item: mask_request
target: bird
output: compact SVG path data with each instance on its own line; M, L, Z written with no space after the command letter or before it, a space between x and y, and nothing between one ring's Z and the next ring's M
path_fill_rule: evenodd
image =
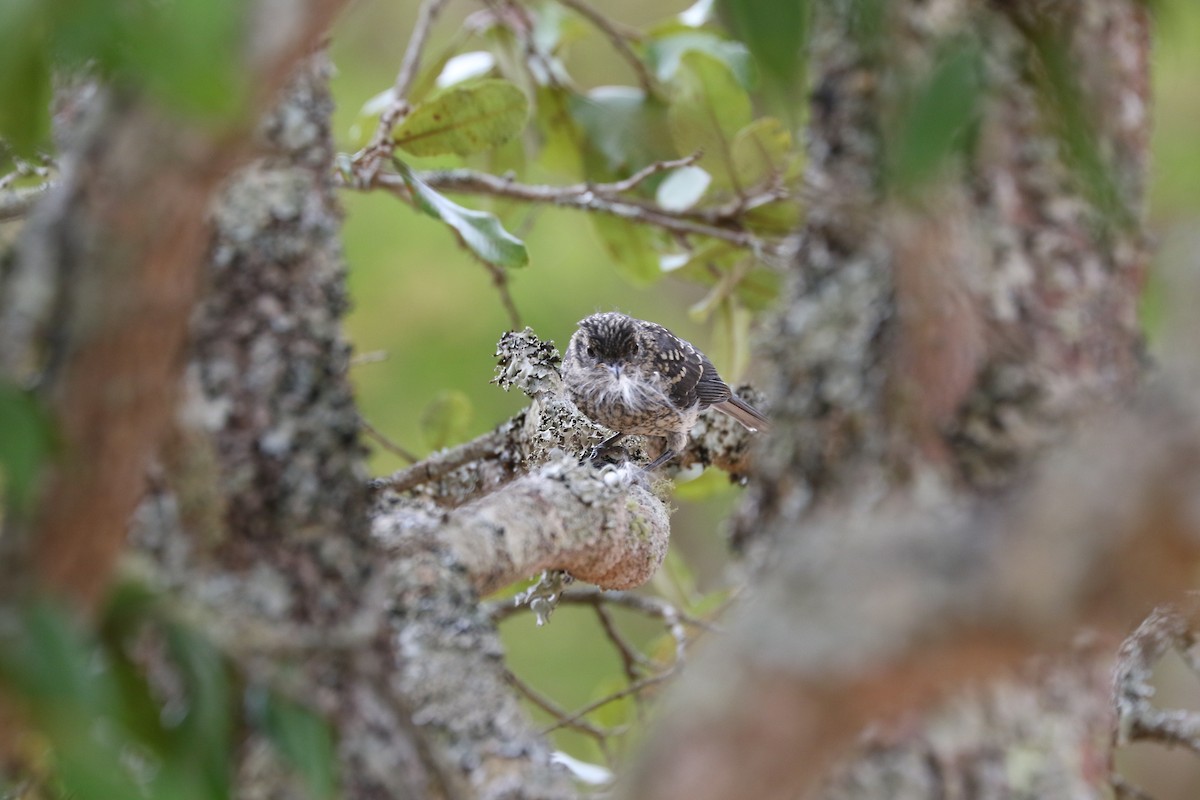
M750 431L765 431L770 426L765 415L738 397L722 379L711 361L699 349L661 325L616 312L602 312L583 318L570 340L562 364L563 382L573 403L587 418L616 432L592 450L593 457L631 433L665 439L664 450L644 469L650 472L681 454L700 412L711 407L731 417Z

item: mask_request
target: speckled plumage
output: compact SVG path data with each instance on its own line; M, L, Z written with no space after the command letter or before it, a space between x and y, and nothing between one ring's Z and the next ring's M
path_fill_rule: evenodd
M681 452L700 412L710 406L732 417L750 430L764 430L768 423L762 414L734 395L705 354L661 325L611 311L586 317L570 340L563 362L563 379L573 402L588 418L617 432L600 447L611 445L628 433L665 438L665 449L647 468L655 468Z

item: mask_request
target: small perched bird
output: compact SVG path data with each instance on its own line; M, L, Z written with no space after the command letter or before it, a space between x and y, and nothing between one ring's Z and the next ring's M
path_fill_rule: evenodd
M769 425L763 414L733 394L704 353L660 325L615 312L598 313L581 320L569 343L563 362L563 379L574 404L588 418L617 432L592 451L598 453L631 433L665 438L665 448L645 469L653 470L678 455L687 444L687 436L701 411L712 406L752 431L765 430Z

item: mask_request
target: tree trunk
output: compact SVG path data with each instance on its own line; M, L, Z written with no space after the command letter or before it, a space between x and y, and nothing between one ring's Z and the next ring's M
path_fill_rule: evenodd
M1135 394L1142 368L1136 311L1148 256L1142 224L1148 131L1148 18L1141 2L1079 3L896 2L819 4L813 43L808 175L811 201L787 296L763 338L775 428L737 517L735 538L763 568L756 590L730 622L733 634L688 671L621 796L641 798L797 797L820 791L830 798L1091 797L1108 795L1114 719L1108 674L1116 648L1111 633L1126 633L1154 604L1189 584L1199 545L1184 499L1195 485L1194 443L1175 439L1175 401L1139 400L1131 417L1116 409ZM965 42L980 53L977 112L966 148L914 188L895 181L896 149L922 80L938 69L942 53ZM1073 652L1072 639L1089 624L1110 632L1100 645ZM1056 660L1021 671L1032 655L1057 652ZM1074 438L1084 419L1099 420L1090 437ZM867 728L874 732L844 761Z

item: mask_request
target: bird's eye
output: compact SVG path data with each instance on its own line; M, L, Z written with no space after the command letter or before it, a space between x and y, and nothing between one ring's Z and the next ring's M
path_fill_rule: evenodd
M589 345L586 349L586 352L589 357L595 357L595 352L594 347Z
M631 355L636 355L639 350L639 346L635 341L630 347L629 351Z

